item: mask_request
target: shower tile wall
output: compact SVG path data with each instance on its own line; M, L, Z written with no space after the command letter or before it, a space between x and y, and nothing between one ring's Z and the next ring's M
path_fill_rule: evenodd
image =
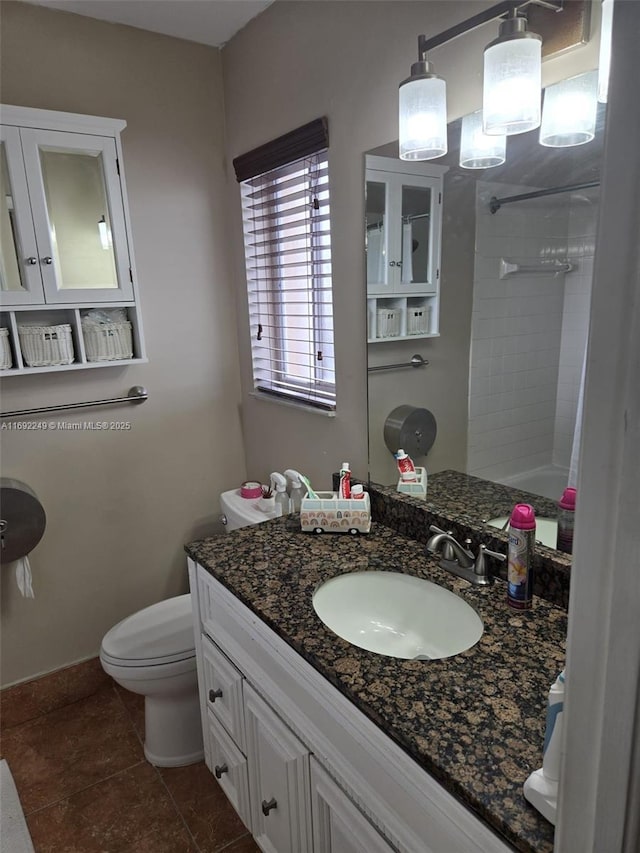
M505 206L492 215L487 205L490 197L519 194L536 188L512 185L478 182L476 198L476 244L470 373L468 472L495 480L552 463L556 424L556 405L564 300L564 276L517 274L500 279L500 263L502 258L522 263L567 257L568 208L554 197Z
M571 198L568 229L568 256L575 269L565 277L565 294L564 303L553 453L553 465L569 468L584 354L588 332L599 192L592 189L588 194L583 194Z

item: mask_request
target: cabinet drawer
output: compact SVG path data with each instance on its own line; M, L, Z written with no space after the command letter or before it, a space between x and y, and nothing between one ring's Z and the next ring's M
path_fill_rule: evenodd
M309 751L249 685L245 684L244 696L247 731L247 755L250 771L251 818L254 837L264 853L312 853L309 760Z
M242 752L246 754L246 743L242 700L243 678L241 673L207 637L202 636L203 658L204 691L207 709L222 725Z
M224 792L246 827L251 831L251 824L247 760L212 713L207 714L207 730L206 735L209 747L207 765L216 778Z

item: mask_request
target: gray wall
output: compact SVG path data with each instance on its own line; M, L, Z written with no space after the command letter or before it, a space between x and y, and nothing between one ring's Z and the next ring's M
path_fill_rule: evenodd
M233 300L229 280L223 197L223 99L220 54L216 49L35 6L8 2L2 4L2 103L120 118L129 123L122 136L149 364L7 378L2 381L3 410L122 396L132 384L146 385L151 399L139 407L98 410L55 416L56 421L91 421L114 418L131 421L131 431L106 433L92 431L2 432L2 472L30 484L40 497L49 518L45 536L31 556L36 600L21 599L11 572L2 572L2 677L4 685L97 654L103 633L123 617L150 603L188 590L183 542L217 529L219 491L234 487L246 477L239 417L239 381Z

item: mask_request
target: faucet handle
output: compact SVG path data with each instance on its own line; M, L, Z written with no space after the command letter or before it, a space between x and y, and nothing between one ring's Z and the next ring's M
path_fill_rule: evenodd
M429 531L433 533L438 534L452 535L452 531L445 531L435 525L430 525L429 530Z
M487 584L491 582L489 572L486 563L486 558L491 557L503 563L506 559L506 555L493 551L487 548L484 544L480 544L478 554L476 558L474 569L475 574L480 578L484 578Z

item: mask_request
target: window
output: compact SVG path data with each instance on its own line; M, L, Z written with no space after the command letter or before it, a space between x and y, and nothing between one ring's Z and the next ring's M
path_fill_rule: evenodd
M335 410L335 360L334 356L330 225L326 122L319 120L234 161L241 188L254 389L328 411ZM253 174L241 180L244 158L258 159L247 168ZM291 144L297 136L303 137L300 145ZM310 141L309 129L313 127L314 132ZM271 156L254 158L261 153Z

